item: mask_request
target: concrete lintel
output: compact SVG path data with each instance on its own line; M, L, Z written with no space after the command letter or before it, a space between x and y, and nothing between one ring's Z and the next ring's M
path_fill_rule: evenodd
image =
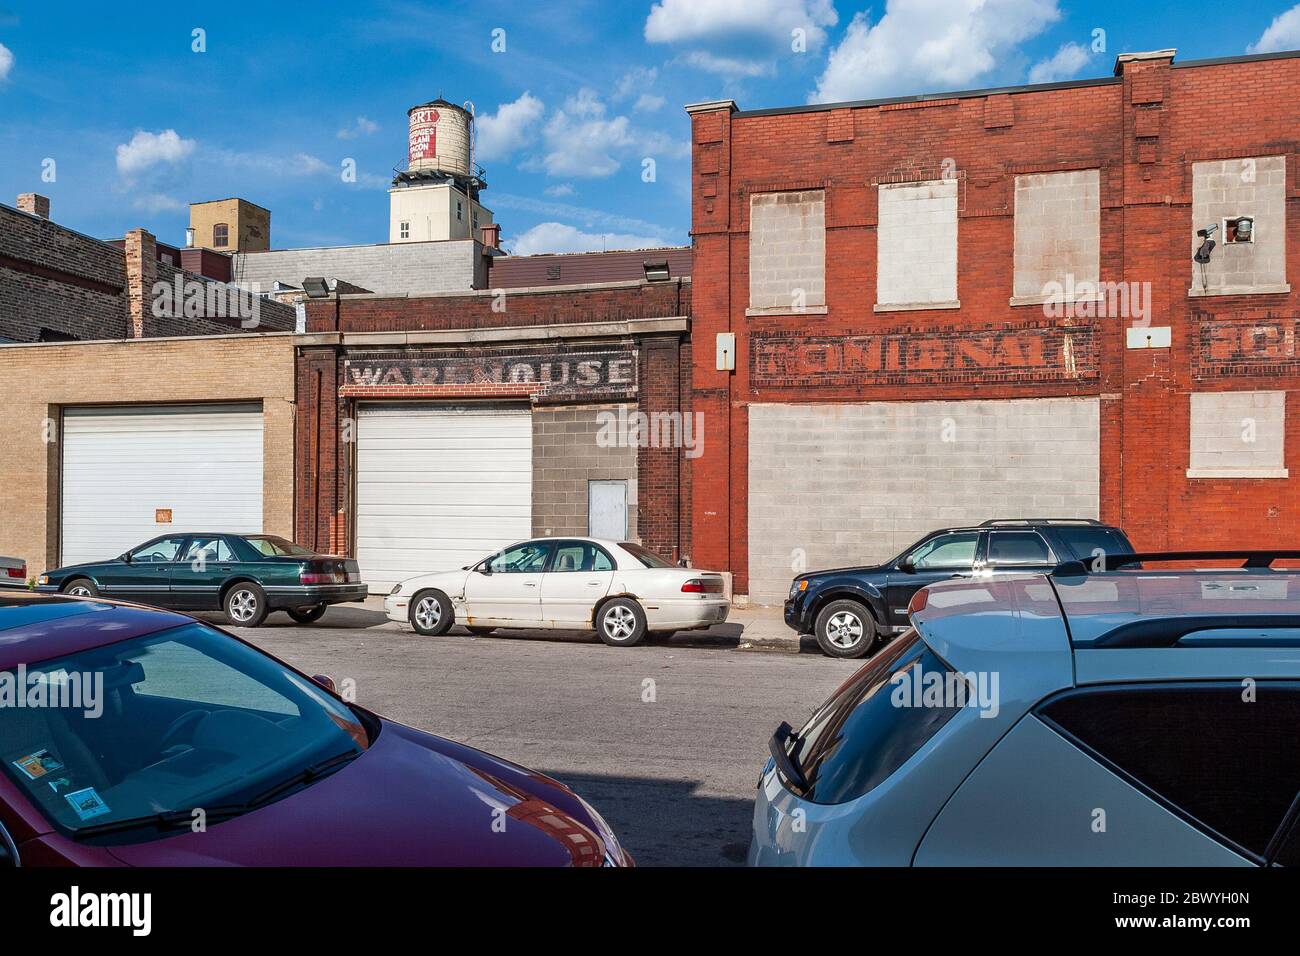
M341 344L345 346L431 345L484 344L511 342L637 336L668 333L683 333L690 330L690 318L685 316L568 324L448 330L393 332L346 332L341 334Z

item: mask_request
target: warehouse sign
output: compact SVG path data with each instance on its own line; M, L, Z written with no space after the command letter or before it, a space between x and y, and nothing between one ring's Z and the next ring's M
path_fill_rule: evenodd
M1267 315L1260 317L1218 317L1198 314L1196 322L1196 344L1193 374L1198 380L1238 375L1285 375L1300 372L1300 353L1296 344L1300 335L1300 318L1293 316Z
M757 387L877 385L881 384L1073 382L1094 379L1098 374L1097 334L1093 325L1065 326L1057 323L1033 324L989 329L909 329L886 332L837 335L812 335L802 332L755 333L750 340L751 383Z
M483 385L526 385L536 397L622 398L635 396L638 376L636 349L592 350L576 352L482 352L410 351L399 355L367 356L349 355L343 362L343 388L347 393L378 388L395 390L440 386L442 391L454 392L456 386L466 386L468 391Z

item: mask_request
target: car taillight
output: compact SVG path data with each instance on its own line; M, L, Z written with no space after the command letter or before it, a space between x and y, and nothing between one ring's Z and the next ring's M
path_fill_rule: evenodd
M722 593L723 589L723 583L721 579L715 578L694 578L683 583L681 591L687 593Z
M7 568L8 577L24 579L26 578L26 566L24 565L15 568L13 567Z
M346 582L346 572L340 570L336 571L302 570L300 574L300 583L306 585L322 585Z

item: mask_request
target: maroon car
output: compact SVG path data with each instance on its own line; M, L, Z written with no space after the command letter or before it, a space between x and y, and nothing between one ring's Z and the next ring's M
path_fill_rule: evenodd
M633 862L599 814L563 784L490 755L376 716L334 694L324 678L310 678L241 640L181 614L96 599L15 594L0 598L0 868L18 865L133 866L255 865L336 866L627 866Z

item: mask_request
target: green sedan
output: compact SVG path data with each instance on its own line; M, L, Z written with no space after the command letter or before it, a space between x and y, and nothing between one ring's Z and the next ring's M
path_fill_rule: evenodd
M43 573L38 578L36 591L129 600L185 611L221 610L231 625L246 627L260 626L270 611L284 610L299 624L317 621L331 604L363 601L368 593L355 560L317 553L280 537L262 534L188 533L163 535L111 560L65 567Z

